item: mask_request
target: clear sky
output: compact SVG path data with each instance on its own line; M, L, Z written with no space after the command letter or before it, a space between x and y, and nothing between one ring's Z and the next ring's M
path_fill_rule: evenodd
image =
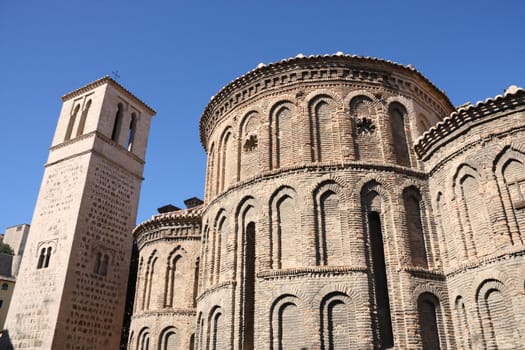
M211 96L228 83L263 62L268 63L297 55L344 53L383 58L403 64L412 64L446 93L455 105L481 100L500 94L511 84L525 87L525 48L524 25L525 2L521 1L329 1L290 0L230 1L136 1L94 0L90 1L26 0L0 0L0 113L2 124L0 150L0 232L18 223L30 223L51 141L61 106L61 96L118 69L119 82L156 110L150 135L138 217L138 222L148 219L158 207L170 203L184 208L183 200L193 196L203 197L206 158L198 134L199 119Z

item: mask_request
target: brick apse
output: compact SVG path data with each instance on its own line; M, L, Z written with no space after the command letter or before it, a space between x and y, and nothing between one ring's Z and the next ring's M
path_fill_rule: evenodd
M208 156L204 205L160 214L141 224L133 231L140 250L139 276L128 349L386 349L524 349L525 271L523 237L525 230L525 91L512 86L501 96L455 109L445 94L412 67L377 59L338 54L330 56L298 57L259 67L228 84L207 105L200 122L200 138Z

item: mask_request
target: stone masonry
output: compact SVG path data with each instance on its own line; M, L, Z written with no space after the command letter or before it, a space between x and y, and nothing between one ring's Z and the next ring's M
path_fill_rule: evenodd
M47 162L18 278L6 324L15 349L117 349L120 342L132 242L131 231L135 223L150 121L155 112L112 79L105 77L63 96L63 105Z

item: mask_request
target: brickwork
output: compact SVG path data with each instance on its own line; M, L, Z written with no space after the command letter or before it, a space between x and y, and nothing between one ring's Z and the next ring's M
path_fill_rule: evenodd
M415 147L428 165L430 193L441 249L458 346L463 348L522 349L525 335L523 308L525 301L523 290L525 271L523 233L525 229L523 197L525 185L525 91L511 86L502 96L459 110L430 130Z
M134 308L128 344L128 349L144 349L147 345L151 349L163 349L182 348L187 349L195 342L196 305L198 274L200 261L201 241L201 207L195 207L186 210L167 214L161 214L142 224L134 231L140 253Z
M164 212L141 224L133 231L140 252L134 309L127 348L138 350L185 348L202 350L239 349L516 349L524 349L525 266L522 234L525 229L525 91L512 86L502 96L456 110L445 95L415 69L382 60L337 54L332 56L298 57L258 68L226 85L209 103L200 121L201 141L208 155L204 204L187 209ZM125 293L116 289L122 272L117 264L126 262L123 234L133 217L140 180L133 175L141 172L144 158L129 150L146 150L143 137L125 148L105 146L129 143L116 125L141 125L144 119L134 117L125 103L112 100L113 123L101 121L98 125L104 147L75 130L90 130L92 121L83 114L87 107L104 113L104 107L94 102L78 109L71 103L64 118L60 118L33 224L44 233L31 234L27 245L32 257L21 265L32 281L24 281L23 297L36 302L18 308L11 326L24 334L15 340L22 348L51 342L46 336L58 329L88 331L92 325L108 325L100 332L113 332L114 319L90 320L104 312L116 314ZM106 275L89 277L86 271L105 271L105 247L115 247L115 262ZM67 146L73 143L94 150L73 156ZM81 342L83 337L74 335L53 346L66 349L69 339ZM64 318L52 310L71 310L71 304L79 311ZM95 348L111 348L100 333ZM75 257L68 253L52 255L59 249L81 252ZM82 89L66 98L80 98L90 90ZM63 298L58 300L54 293L66 284ZM77 227L76 235L64 237L64 231ZM94 301L104 308L98 313L91 305ZM79 222L71 222L63 217L79 217ZM88 191L79 191L83 183L89 184ZM37 324L26 323L30 316ZM50 301L43 310L43 299Z
M505 95L457 111L443 94L413 68L373 59L339 55L290 59L267 66L262 65L226 86L212 99L201 118L201 140L208 154L204 205L200 214L202 229L199 258L198 290L195 302L194 349L357 349L380 348L411 349L523 349L523 283L525 274L523 256L525 152L523 146L525 91L512 87ZM144 343L134 342L129 349L146 350ZM137 230L154 233L147 222ZM152 339L158 345L163 336L157 331ZM190 334L181 325L180 334Z

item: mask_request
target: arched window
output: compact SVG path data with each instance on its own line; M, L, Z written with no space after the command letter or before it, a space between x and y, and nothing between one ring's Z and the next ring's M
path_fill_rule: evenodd
M40 250L40 252L39 257L37 265L37 269L40 269L44 267L45 256L46 252L46 248L45 247Z
M408 145L407 134L405 130L405 121L407 113L405 108L401 104L394 103L389 107L390 124L392 135L392 139L394 151L394 154L397 164L405 166L410 166L410 159Z
M418 189L412 188L406 188L403 192L406 225L408 236L408 240L412 264L417 267L428 268L428 263L426 242L422 223L421 208L420 204L421 198Z
M100 274L101 265L102 261L102 255L101 253L97 253L96 255L95 262L94 273L96 274Z
M52 252L52 248L51 247L47 247L45 256L43 266L43 268L47 268L49 265L51 257Z
M245 329L243 343L245 349L252 349L254 345L254 333L255 291L255 263L256 231L255 222L250 222L246 225L245 232L245 241L246 247L244 263L245 265L245 283L244 320L245 324L244 325Z
M109 259L109 255L105 254L102 261L100 274L104 276L106 276L108 271Z
M378 317L380 341L383 348L393 347L394 341L388 289L387 277L384 250L380 216L378 212L370 212L368 216L369 224L369 232L371 244L373 269L375 290L375 299Z
M123 108L124 110L122 103L117 104L117 111L114 120L113 128L112 132L111 137L112 140L118 143L119 142L119 138L121 127L123 116Z
M392 320L390 306L385 253L384 249L383 228L381 211L384 205L382 196L379 194L382 190L380 185L376 182L372 182L364 187L361 193L365 223L368 229L369 252L371 259L371 282L374 287L374 295L372 301L374 305L376 317L375 321L378 326L378 331L374 335L381 345L381 348L389 348L394 346L394 342Z
M108 271L109 257L108 253L103 255L100 252L96 254L95 262L94 273L102 276L106 276Z
M241 320L240 329L242 329L241 340L242 349L252 349L254 348L255 286L256 256L257 238L255 219L256 220L258 211L255 206L253 198L248 197L243 199L237 209L235 218L237 223L236 226L239 230L236 232L242 250L239 255L243 259L238 263L234 259L234 269L233 274L236 275L237 263L240 267L240 280L244 282L241 285L241 295L244 296L241 307Z
M72 114L70 116L69 122L67 127L65 136L64 141L67 141L71 139L72 133L75 123L78 112L80 108L80 104L78 104L74 109Z
M126 147L130 153L133 149L133 145L136 131L137 117L135 113L132 113L130 123L128 130L127 137Z
M92 99L88 100L82 112L76 135L77 135L77 137L83 134L88 113L92 102L91 100Z
M424 293L418 297L418 308L419 330L422 342L422 349L441 349L440 342L440 325L442 328L442 324L440 306L438 298L432 294L428 293Z

